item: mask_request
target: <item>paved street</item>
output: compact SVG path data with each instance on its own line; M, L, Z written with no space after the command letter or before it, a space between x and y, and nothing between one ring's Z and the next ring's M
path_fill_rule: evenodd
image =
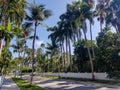
M20 88L15 84L11 78L7 77L6 77L3 84L1 89L0 90L20 90Z
M101 84L91 83L86 82L74 81L70 80L56 79L43 78L39 77L34 77L34 83L35 83L40 86L49 90L120 90L120 87L116 86L108 85ZM26 76L25 75L24 79L30 80L30 77Z

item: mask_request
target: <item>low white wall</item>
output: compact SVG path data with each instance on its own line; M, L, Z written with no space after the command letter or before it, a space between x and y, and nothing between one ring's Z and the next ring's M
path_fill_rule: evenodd
M92 79L92 73L40 73L40 75L47 76L57 76L64 77L77 78L81 78ZM95 79L105 80L109 80L109 78L107 78L107 73L94 73L95 77Z

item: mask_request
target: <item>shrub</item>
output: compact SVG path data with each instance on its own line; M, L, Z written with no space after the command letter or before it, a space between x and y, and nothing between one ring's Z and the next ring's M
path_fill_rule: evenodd
M32 71L33 70L29 67L23 67L22 72L23 73L31 73Z
M120 79L120 71L115 71L113 72L109 72L107 77L110 78L116 79Z

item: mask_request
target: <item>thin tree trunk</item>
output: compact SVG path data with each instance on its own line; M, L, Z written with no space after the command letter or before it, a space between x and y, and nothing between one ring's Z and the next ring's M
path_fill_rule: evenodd
M69 45L68 43L69 47L69 51L70 63L70 71L72 71L72 60L71 51L71 47L70 40L68 40Z
M66 55L65 53L66 57L65 56L66 60L66 61L68 65L68 39L66 35ZM66 73L67 71L67 65L66 67Z
M25 50L23 55L23 59L21 63L21 71L23 68L23 63L25 58L26 48L26 41L25 44ZM21 73L21 79L22 77L22 71Z
M64 61L63 56L63 52L62 45L63 47L62 42L61 40L60 43L61 55L62 67L63 69L64 67Z
M95 79L94 72L93 64L91 55L89 45L88 47L87 40L88 42L86 35L87 34L83 31L86 43L87 47L87 49L89 57L91 68L92 75L92 79Z
M63 52L62 54L64 55L63 59L64 65L63 63L64 73L66 69L65 65L66 63L65 62L66 60L65 55L65 51L64 44L62 44Z
M95 56L93 44L92 31L92 25L90 21L90 31L91 43L92 49L93 59Z
M120 33L120 24L117 24L117 26L116 30L119 35Z
M33 77L34 75L33 76L34 72L34 56L35 44L35 40L37 27L37 20L35 23L35 28L33 41L32 46L32 71L31 75L30 86L32 86Z
M23 61L21 57L21 53L19 51L19 58L21 59L20 70L20 78L22 78L22 63Z
M100 30L102 33L102 23L100 21Z
M3 42L1 38L0 43L0 56L1 58L2 48L3 44L2 46Z
M81 38L81 32L80 28L78 32L79 34L79 41Z

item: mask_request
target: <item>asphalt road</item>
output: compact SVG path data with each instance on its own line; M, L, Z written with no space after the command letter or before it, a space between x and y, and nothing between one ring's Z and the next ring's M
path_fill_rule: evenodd
M52 79L48 78L38 77L35 76L33 82L37 84L37 85L47 89L48 90L120 90L120 87L111 85L100 84L94 83L76 81L71 80L57 79ZM25 76L24 79L30 80L30 77L29 76Z

